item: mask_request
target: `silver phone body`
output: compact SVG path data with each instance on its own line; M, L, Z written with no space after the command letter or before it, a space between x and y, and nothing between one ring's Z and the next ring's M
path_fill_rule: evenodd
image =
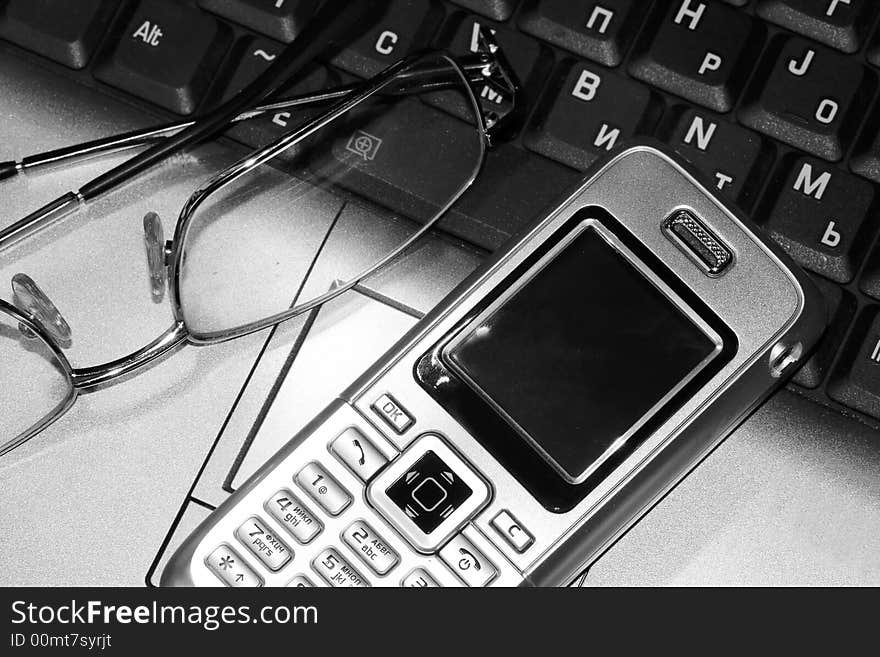
M711 450L795 368L824 330L824 306L806 276L750 223L725 204L686 167L655 145L634 145L593 168L583 183L547 215L536 221L474 273L232 495L180 546L162 573L162 586L223 586L223 579L206 564L220 546L230 547L263 586L286 586L300 574L316 585L334 583L318 574L329 547L369 586L400 586L424 571L440 585L555 586L568 584ZM735 349L716 370L658 423L642 441L617 461L569 509L550 508L429 392L415 374L420 361L440 345L447 345L489 293L496 290L564 225L585 223L602 212L615 218L635 242L662 261L684 289L697 296L735 339ZM453 542L432 549L393 507L384 491L391 480L383 474L408 456L426 434L445 443L486 486L486 499L450 527L441 526L444 543L451 536L478 551L475 561L494 571L486 582L484 570L457 571L469 560L450 557ZM663 232L662 222L682 208L694 213L731 251L734 259L722 276L711 276L695 262L694 254ZM367 484L333 454L330 444L353 426L389 461ZM280 490L288 490L318 517L323 530L307 543L298 542L267 510L268 501ZM294 478L304 465L316 461L350 496L350 503L338 516L327 515ZM291 554L287 564L273 572L235 534L251 517L257 517ZM378 574L366 554L345 542L354 521L365 521L397 559L388 572ZM402 432L373 407L375 402L387 394L412 421ZM651 268L635 256L647 276Z

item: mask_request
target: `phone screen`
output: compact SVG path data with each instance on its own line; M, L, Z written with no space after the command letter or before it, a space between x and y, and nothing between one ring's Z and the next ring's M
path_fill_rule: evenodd
M451 367L498 411L566 480L578 484L619 447L667 400L721 351L720 339L676 301L597 230L590 227L579 233L537 271L526 275L527 280L476 319L449 347L445 355Z

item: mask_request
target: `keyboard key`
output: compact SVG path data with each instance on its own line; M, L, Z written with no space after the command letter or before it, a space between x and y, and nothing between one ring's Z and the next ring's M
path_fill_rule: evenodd
M398 434L404 433L414 422L414 418L392 397L388 393L380 395L372 404L371 408Z
M399 561L399 556L375 530L365 522L358 520L353 523L342 532L342 540L350 548L378 575L385 575L393 569Z
M761 64L739 113L740 121L746 125L786 143L828 160L837 161L843 157L866 110L875 86L874 77L857 61L797 37L775 39Z
M235 530L236 538L244 545L261 561L266 568L272 571L278 571L289 562L293 555L292 551L288 547L262 520L256 517L251 517Z
M307 544L323 531L323 523L287 488L277 491L264 505L265 510L280 524L301 544Z
M880 301L880 248L875 248L869 257L862 275L860 282L860 289L866 294Z
M318 3L316 0L199 0L200 6L223 17L277 40L289 43L297 36L314 12Z
M651 112L651 95L647 88L640 84L606 71L596 65L572 64L561 71L541 102L524 140L524 144L531 150L578 169L585 169L601 155L605 154L620 142L638 133L650 130L658 112Z
M744 13L717 3L698 0L678 0L672 3L660 3L638 43L629 67L631 74L653 85L719 112L730 111L739 95L762 45L764 29Z
M877 9L877 0L760 0L757 9L758 16L847 53L854 53L859 49L866 31L870 27Z
M440 551L440 557L453 572L469 587L482 587L490 583L497 575L497 569L474 544L462 534L458 534L449 541Z
M880 306L871 305L865 308L858 317L827 389L830 397L849 407L880 419Z
M769 186L760 215L767 213L766 227L773 237L803 266L839 283L847 283L852 279L864 257L870 238L870 228L867 221L875 197L872 185L852 175L808 157L799 157L783 164Z
M583 176L569 168L511 145L502 145L490 151L482 172L473 185L443 223L444 229L488 250L494 250L556 200Z
M325 109L325 105L308 108L282 110L236 124L226 134L236 140L255 148L271 142ZM238 62L235 66L230 79L222 94L221 101L227 100L250 83L271 64L284 47L283 44L261 37L245 40L238 45L236 55ZM324 66L314 65L311 70L298 77L296 81L281 88L273 97L280 99L306 94L330 87L339 82Z
M750 208L763 182L768 169L772 162L772 155L765 149L762 139L753 132L724 120L706 111L681 106L672 111L671 119L663 129L662 136L677 152L703 172L714 186L745 209Z
M263 583L262 579L246 564L236 552L226 545L220 545L207 557L205 562L209 569L223 582L230 587L261 587Z
M416 568L406 575L401 581L400 587L411 588L431 588L440 587L440 585L436 580L429 572L422 568Z
M813 277L813 281L822 293L826 306L826 321L828 327L813 354L795 374L791 381L808 388L816 388L822 383L830 367L837 352L840 348L849 325L855 313L856 302L853 297L838 286L818 277Z
M442 9L430 0L393 0L388 3L386 14L359 38L345 47L341 52L332 59L331 63L348 72L361 77L371 77L412 51L422 48L431 41L443 17Z
M332 516L336 516L343 512L351 503L352 499L350 494L319 464L312 461L299 471L295 478L297 483L310 495L312 499L320 505L326 513Z
M544 84L552 66L552 59L549 50L534 40L516 31L499 27L487 21L480 21L472 17L462 15L452 20L450 28L445 29L439 40L439 45L456 55L464 55L477 52L479 44L478 37L480 29L492 30L500 47L503 51L521 85L516 101L515 115L506 119L512 130L520 126L532 105L540 89ZM474 90L486 109L494 109L494 102L485 94L489 87Z
M586 3L567 0L531 0L520 14L519 25L522 30L555 45L583 56L606 66L616 66L620 64L641 23L648 3L637 0L601 0Z
M360 431L353 427L349 427L336 438L330 445L331 452L341 461L357 476L363 481L367 481L387 463L388 459Z
M512 15L518 0L453 0L456 4L498 21L503 21L507 19Z
M473 154L471 127L446 113L416 100L408 100L398 104L366 128L367 132L383 140L377 156L355 168L349 167L340 182L350 190L391 210L422 222L448 198L449 182L444 176L463 177L459 162L470 162ZM494 249L569 187L578 176L571 170L508 144L503 144L489 151L483 170L458 203L443 216L441 229L487 249ZM445 161L441 163L425 156L426 144L443 144ZM347 162L344 139L333 146L332 155L338 162Z
M350 588L363 588L370 587L370 583L333 548L327 548L317 555L312 563L313 569L333 587Z
M304 575L298 573L287 585L287 587L302 588L309 588L314 587L314 583Z
M98 79L160 105L179 114L190 114L194 112L226 50L227 32L215 20L188 6L156 0L145 0L137 5L137 9L119 37L119 42L109 59L100 66L95 74Z
M43 55L72 68L79 69L85 67L104 32L117 7L116 3L105 0L80 0L73 2L66 0L10 0L4 9L0 9L0 37Z
M856 141L849 160L852 171L876 183L880 183L880 106L873 111Z

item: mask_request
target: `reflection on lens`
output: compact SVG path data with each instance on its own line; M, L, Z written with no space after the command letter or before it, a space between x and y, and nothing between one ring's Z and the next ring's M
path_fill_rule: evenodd
M449 60L433 54L402 69L373 97L321 129L284 154L246 174L210 195L193 215L185 233L179 273L178 298L188 330L195 338L210 339L263 326L354 280L361 280L412 240L426 224L439 229L444 210L461 195L477 173L483 158L484 141L475 113L463 117L435 106L436 93L460 98L462 108L475 105L466 84ZM414 72L427 72L434 86L414 91Z
M33 432L65 410L72 398L73 392L72 384L65 368L50 347L38 336L21 325L17 319L0 305L0 419L0 455L13 449L31 437Z

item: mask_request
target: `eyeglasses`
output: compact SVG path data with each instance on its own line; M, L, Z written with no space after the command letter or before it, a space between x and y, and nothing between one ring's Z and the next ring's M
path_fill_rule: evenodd
M14 275L12 303L0 300L0 457L37 435L72 406L79 392L113 382L174 351L184 343L210 344L236 338L277 324L318 307L387 270L429 233L473 183L482 168L492 130L511 109L517 86L491 37L483 34L477 54L459 59L438 51L406 57L363 84L337 88L251 109L234 119L242 121L287 108L310 107L335 100L329 108L214 175L189 196L178 216L171 240L166 243L161 218L149 211L143 220L151 296L157 302L169 297L174 323L149 344L121 358L87 368L73 368L63 351L71 344L72 331L52 301L27 274ZM151 130L129 133L22 160L16 167L21 170L149 143L187 127L187 121ZM371 235L377 211L388 212L360 195L365 180L382 194L406 195L409 219L400 218L394 229ZM59 205L24 219L0 232L0 249L59 218ZM412 141L401 122L415 115L440 138ZM354 256L333 254L335 234L365 238ZM484 110L473 91L475 86L495 88L496 110ZM80 202L69 220L91 209Z

